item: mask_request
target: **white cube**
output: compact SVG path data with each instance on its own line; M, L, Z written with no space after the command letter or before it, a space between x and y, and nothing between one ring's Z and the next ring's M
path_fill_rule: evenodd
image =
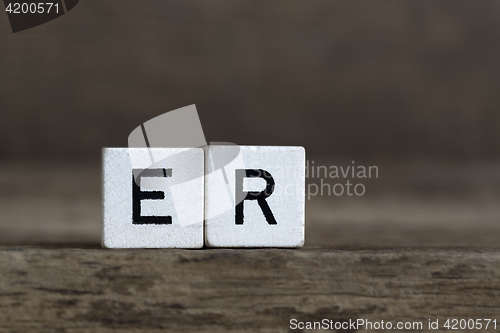
M205 246L211 247L302 247L305 239L305 151L303 147L255 146L236 146L212 145L206 147L205 186Z
M103 225L102 246L109 248L201 248L204 244L204 152L202 148L103 148Z

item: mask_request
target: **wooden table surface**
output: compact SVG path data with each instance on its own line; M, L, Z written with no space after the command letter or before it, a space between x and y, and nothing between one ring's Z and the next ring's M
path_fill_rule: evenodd
M422 322L424 328L407 331L428 331L427 321L439 319L441 328L447 318L467 319L471 318L496 319L500 305L500 249L498 242L500 217L497 164L456 165L452 164L387 164L378 180L367 182L367 194L362 197L315 197L307 202L306 246L302 249L107 250L100 248L100 170L98 164L80 165L0 165L0 213L0 332L110 332L119 331L142 332L292 332L290 320L306 321L363 319L390 322Z

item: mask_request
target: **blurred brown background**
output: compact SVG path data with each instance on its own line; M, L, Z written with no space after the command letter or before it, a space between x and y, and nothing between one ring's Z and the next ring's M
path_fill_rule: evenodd
M473 158L499 157L500 148L500 96L500 6L497 1L297 1L144 1L102 1L82 0L74 12L40 27L17 34L11 33L6 15L0 15L0 107L3 116L0 149L2 158L97 159L102 146L126 146L128 133L140 123L164 112L193 103L197 104L208 141L224 140L243 144L284 145L305 145L310 154L341 154L377 157L413 155Z
M308 243L314 245L453 245L496 246L500 176L500 112L500 6L497 1L298 1L197 1L185 0L163 1L83 0L73 11L51 23L13 35L6 16L0 14L0 108L2 115L0 138L2 208L0 242L77 241L98 242L100 214L99 171L100 147L126 146L128 134L140 123L169 110L196 103L207 140L264 145L304 145L309 158L323 164L349 165L354 158L357 164L380 166L380 178L369 183L365 197L316 197L308 203Z

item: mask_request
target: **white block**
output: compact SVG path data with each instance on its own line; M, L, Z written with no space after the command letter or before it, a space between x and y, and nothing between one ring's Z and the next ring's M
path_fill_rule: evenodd
M102 246L109 248L201 248L204 244L203 228L204 210L204 152L202 148L103 148L103 227Z
M249 146L219 146L206 146L205 187L205 246L211 247L302 247L305 239L305 151L303 147Z

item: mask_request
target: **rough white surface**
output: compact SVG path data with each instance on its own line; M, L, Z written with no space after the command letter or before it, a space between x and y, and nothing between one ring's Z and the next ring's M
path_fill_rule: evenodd
M199 248L203 247L204 191L204 152L202 148L103 148L103 225L102 246L109 248ZM164 199L149 200L145 199L141 200L141 216L171 216L172 224L133 224L133 169L146 169L151 168L154 162L154 168L172 169L172 177L142 177L140 183L140 191L160 191L164 193Z
M303 246L305 238L305 151L303 147L251 146L221 146L206 146L205 187L205 245L209 247L299 247ZM236 169L261 169L270 173L276 184L273 193L265 199L277 224L269 224L257 200L243 200L243 224L236 224L236 206L241 199L237 196L236 185ZM243 185L243 192L262 192L266 186L266 181L258 177L253 178L244 178ZM217 168L217 161L226 159L230 155L235 155L235 149L239 149L239 155L231 162L221 168Z

